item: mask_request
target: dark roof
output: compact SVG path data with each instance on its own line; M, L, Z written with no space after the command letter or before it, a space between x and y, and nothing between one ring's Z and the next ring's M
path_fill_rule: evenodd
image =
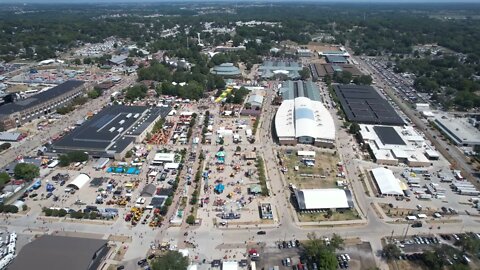
M152 198L151 201L150 205L156 208L159 208L163 206L165 201L167 198L167 196L156 196Z
M150 197L154 195L156 191L156 186L153 184L147 184L143 189L140 195L141 196L148 196Z
M346 57L342 56L327 55L326 58L329 63L347 63L347 61Z
M97 153L116 152L115 153L122 152L127 146L153 122L159 117L166 117L171 109L168 107L153 107L151 108L143 106L127 106L117 105L108 107L104 109L92 118L53 144L52 148L59 152L76 150ZM123 129L119 134L118 130L121 128ZM140 115L135 119L136 113ZM131 115L127 118L130 113Z
M335 85L334 87L336 95L337 95L348 120L352 122L371 124L398 125L403 125L405 124L401 117L396 112L392 106L371 86L347 85Z
M29 98L12 103L10 103L0 106L0 115L7 115L21 111L48 101L60 95L73 90L83 85L85 81L74 80L70 80L63 83L48 90L35 95Z
M403 145L407 145L406 144L402 139L400 136L393 127L379 126L374 126L373 128L375 132L376 133L383 144Z
M39 269L60 270L82 270L95 269L94 266L98 266L98 261L90 266L94 259L94 255L99 251L101 251L96 258L100 259L104 256L108 250L106 247L108 240L60 236L44 235L23 247L13 262L7 269L12 270Z

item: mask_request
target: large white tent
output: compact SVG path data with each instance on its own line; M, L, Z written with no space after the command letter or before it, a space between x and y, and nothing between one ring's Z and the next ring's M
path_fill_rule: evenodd
M67 187L70 187L74 188L78 190L82 188L86 183L90 181L90 177L86 174L85 174L81 173L83 174L78 175L72 182L67 185Z
M295 193L299 209L300 210L307 210L330 209L337 209L353 208L353 203L351 197L350 191L348 190L333 188L328 189L311 189L295 190Z
M400 184L400 181L396 178L391 170L381 167L380 168L376 168L371 170L373 176L382 195L399 195L403 196L404 194Z

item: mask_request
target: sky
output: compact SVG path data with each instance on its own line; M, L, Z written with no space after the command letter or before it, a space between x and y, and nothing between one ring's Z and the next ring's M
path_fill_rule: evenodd
M230 3L239 2L297 2L296 0L228 0L76 0L72 2L71 0L0 0L0 3L14 3L18 4L25 3L89 3L136 3L147 2L152 3L159 2L157 3L166 2L174 2L178 3L185 2L232 2ZM480 3L480 0L299 0L298 2L307 2L332 3L339 2L346 3L344 2L367 3Z

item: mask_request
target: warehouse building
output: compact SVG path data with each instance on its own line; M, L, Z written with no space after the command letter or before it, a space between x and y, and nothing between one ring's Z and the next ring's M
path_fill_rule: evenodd
M262 65L258 68L259 76L263 79L268 79L273 78L276 76L285 76L289 79L296 79L300 78L300 72L303 68L302 63L295 61L270 59L272 60L265 60Z
M327 209L335 210L350 209L354 207L351 191L347 189L341 189L331 188L329 189L295 189L294 193L297 204L297 209L300 211L306 211L329 210Z
M326 55L325 57L327 62L329 63L338 64L347 64L348 62L346 57L344 56L330 55Z
M255 94L250 96L249 97L246 103L250 104L251 108L254 109L260 109L262 107L264 98L262 95L260 95Z
M333 87L348 120L352 122L367 124L396 125L400 126L405 124L402 118L397 113L393 107L371 86L351 85L334 85Z
M348 72L353 75L351 76L354 77L358 77L362 75L362 74L359 69L354 66L355 65L347 64L342 64L320 63L316 63L314 64L310 64L309 66L312 74L312 78L315 80L322 79L326 77L327 76L333 77L336 72Z
M0 107L0 130L6 130L18 127L29 121L51 113L56 111L56 108L63 107L67 105L75 98L84 94L85 92L85 86L83 81L73 80L65 82L46 91L37 94L29 98L6 104Z
M275 119L275 129L280 145L296 145L297 143L306 144L312 144L316 146L333 148L335 141L335 128L333 119L330 113L321 102L312 100L306 97L296 97L298 98L283 101L276 114Z
M473 147L475 151L480 151L480 130L476 127L480 124L476 119L472 118L454 118L449 116L443 115L439 115L435 117L434 122L440 130L450 138L456 145L463 146L468 146Z
M368 147L373 158L378 164L391 165L397 165L401 162L413 167L424 167L432 165L430 161L425 155L427 152L433 154L432 150L425 140L413 127L409 126L402 127L398 126L366 125L362 124L360 126L360 137L364 144Z
M147 133L151 131L156 121L167 116L170 111L170 107L159 107L129 106L115 105L104 109L80 126L53 144L50 151L54 153L63 153L73 151L80 151L85 152L94 157L106 157L118 159L123 158L126 152L131 149L134 143L139 143L143 141Z
M12 264L8 266L8 270L42 269L55 270L93 270L98 269L100 265L104 260L109 250L108 240L73 237L59 236L49 235L44 235L24 246L14 260Z
M371 170L372 175L374 179L380 194L390 196L403 196L404 194L400 180L396 178L391 170L384 168L376 168Z
M292 100L299 97L305 97L311 100L316 101L321 101L320 91L316 85L311 81L286 81L279 89L279 94L283 100Z

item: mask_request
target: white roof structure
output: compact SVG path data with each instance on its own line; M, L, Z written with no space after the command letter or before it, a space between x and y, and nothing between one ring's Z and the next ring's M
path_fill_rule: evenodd
M371 170L373 176L376 182L381 194L386 195L404 195L402 188L401 188L399 180L396 178L391 170L381 167L380 168L376 168Z
M301 210L318 209L328 209L345 208L349 208L354 207L350 197L350 191L343 189L331 188L329 189L311 189L295 190L295 193L298 205Z
M175 153L156 153L154 157L154 161L157 162L173 163L175 159Z
M165 163L164 165L164 169L178 169L180 164L178 163Z
M238 268L238 263L235 261L223 261L222 266L222 270L237 270Z
M275 120L276 130L277 134L280 138L285 137L293 137L297 138L305 136L315 138L315 140L322 140L335 141L335 128L333 118L329 112L321 102L311 100L305 97L298 97L292 100L287 100L283 101L277 112Z
M374 125L360 124L360 133L364 143L368 144L373 154L377 160L388 161L386 160L397 161L402 160L407 162L412 166L419 166L413 164L429 164L429 160L424 153L429 150L431 150L431 146L427 142L412 126L396 126Z
M22 134L17 132L0 132L0 141L18 141Z
M298 151L297 154L299 156L303 156L314 157L316 156L316 152L314 151Z
M72 182L67 185L67 187L71 187L77 189L77 190L81 189L84 185L90 181L90 177L86 174L85 174L81 173L83 174L78 175Z
M253 105L261 106L263 102L264 98L263 96L259 95L252 95L248 98L247 103L249 103Z

